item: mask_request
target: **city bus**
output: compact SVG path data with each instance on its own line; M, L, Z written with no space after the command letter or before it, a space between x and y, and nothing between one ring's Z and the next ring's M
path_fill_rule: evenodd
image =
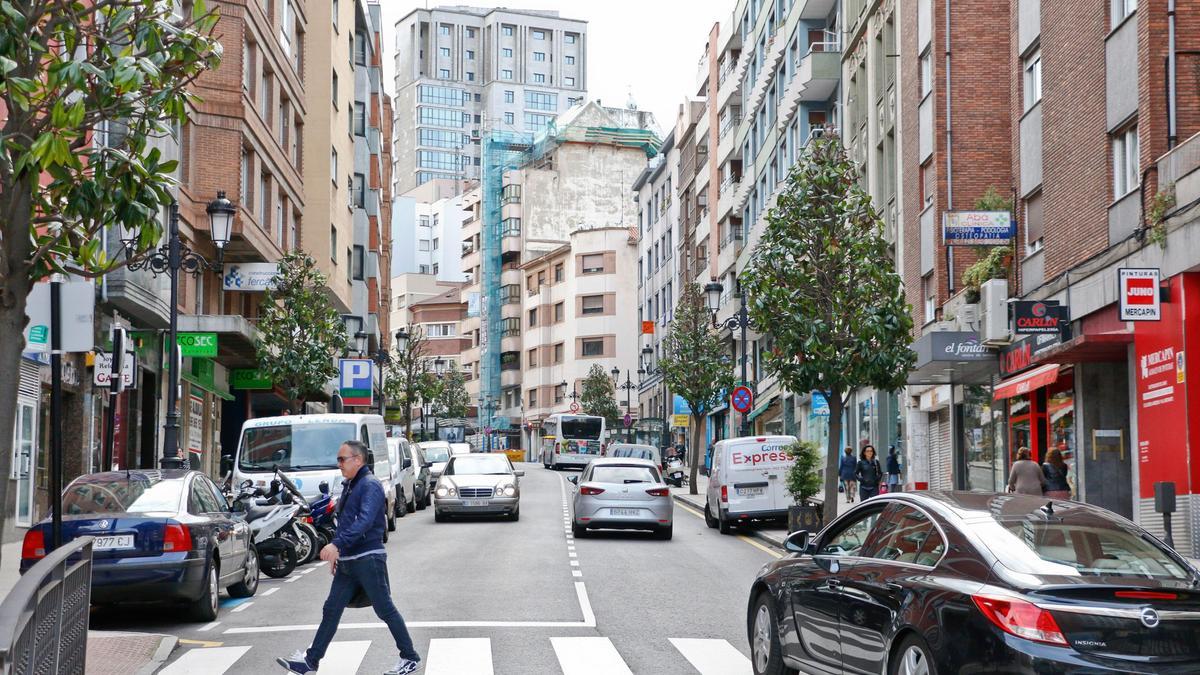
M606 431L604 418L597 416L578 414L554 413L542 422L541 460L545 468L557 470L566 467L584 468L593 458L601 456L605 447Z

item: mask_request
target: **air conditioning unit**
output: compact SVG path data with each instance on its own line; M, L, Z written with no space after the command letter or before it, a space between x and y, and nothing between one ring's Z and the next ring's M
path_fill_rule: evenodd
M1007 344L1011 342L1009 327L1008 302L1009 296L1007 279L992 279L982 284L980 292L980 336L983 343L994 346Z
M979 318L979 309L977 304L964 304L959 308L957 319L959 329L965 331L974 330L977 326Z

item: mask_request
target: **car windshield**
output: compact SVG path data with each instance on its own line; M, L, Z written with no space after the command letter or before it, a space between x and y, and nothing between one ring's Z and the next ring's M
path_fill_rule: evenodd
M448 461L450 456L450 450L448 446L422 446L421 451L426 461L431 463L444 462Z
M649 467L629 465L612 465L608 466L597 466L593 467L589 481L593 482L618 484L641 483L655 483L660 482L656 471Z
M123 478L109 481L90 481L71 484L63 494L63 513L67 515L80 515L100 513L139 513L163 511L173 512L178 510L185 481L181 479L163 479L135 473L128 479Z
M1186 580L1191 573L1151 537L1138 529L1089 513L1081 514L1047 515L1039 511L1021 518L1003 517L971 524L974 532L981 536L989 550L1007 567L1015 571L1045 576L1072 577L1135 577L1149 579Z
M595 417L564 417L561 421L561 436L566 439L593 440L600 440L603 418Z
M506 475L512 473L511 466L506 456L500 455L496 456L475 454L477 455L457 455L452 458L445 471L445 475L468 475L475 474Z
M356 439L356 425L352 423L312 423L249 428L244 431L239 459L239 468L244 471L305 470L336 469L337 450L344 441Z

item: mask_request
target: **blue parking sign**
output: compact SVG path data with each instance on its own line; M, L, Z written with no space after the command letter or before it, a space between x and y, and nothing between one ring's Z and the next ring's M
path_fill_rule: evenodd
M373 361L369 359L339 359L339 389L344 406L373 406Z

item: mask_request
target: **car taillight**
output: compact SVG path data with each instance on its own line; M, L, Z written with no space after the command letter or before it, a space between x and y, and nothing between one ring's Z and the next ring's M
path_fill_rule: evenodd
M1118 598L1129 599L1154 600L1178 600L1178 594L1167 592L1145 591L1117 591L1113 594Z
M43 558L46 554L45 548L44 535L41 529L34 528L27 531L24 537L22 551L22 559L30 559L34 560Z
M669 493L669 488L665 487L660 488L656 488L648 489L646 491L649 495L662 497L663 496L668 496L670 492Z
M995 595L978 594L972 596L973 601L986 618L1002 630L1012 635L1033 641L1059 645L1068 645L1067 641L1050 612L1031 603L1014 597Z
M192 541L189 529L180 523L170 522L165 525L164 533L163 546L164 552L181 551L189 551L192 547Z
M600 494L604 492L604 489L600 488L592 487L588 486L584 486L580 488L580 493L583 495L591 496Z
M721 502L726 503L728 502L728 491L727 486L722 485L720 492L720 498Z

